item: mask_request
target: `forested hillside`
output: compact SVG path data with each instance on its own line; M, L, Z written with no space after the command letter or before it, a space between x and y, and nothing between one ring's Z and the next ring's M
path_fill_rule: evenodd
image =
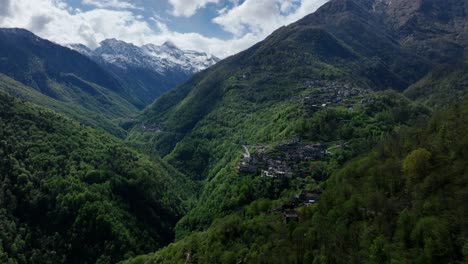
M0 73L0 90L18 98L46 107L59 113L63 113L67 116L79 121L83 124L106 131L114 136L123 137L126 135L126 131L119 126L119 123L125 122L125 119L135 114L136 110L133 106L129 106L123 99L118 98L113 98L114 102L122 107L117 108L109 107L101 107L99 104L95 105L93 101L86 101L85 107L79 105L79 103L72 101L63 101L49 97L36 90ZM107 92L103 91L105 95ZM128 108L123 107L127 105Z
M445 107L454 102L461 100L468 92L468 66L465 60L449 66L443 66L438 68L416 83L408 88L404 93L409 98L415 100L431 107Z
M295 186L284 194L282 200L259 199L227 216L216 220L206 231L196 232L152 255L138 257L125 263L216 263L465 263L468 259L468 207L466 201L468 197L468 141L468 98L461 103L453 105L446 111L436 113L429 121L393 132L370 152L355 159L333 174L329 180L320 185L324 190L316 204L298 206L296 210L297 216L288 221L286 216L276 209L288 200L288 195L301 192ZM317 188L303 185L303 188Z
M175 47L147 45L145 49L118 40L107 40L102 42L95 52L82 45L71 45L76 51L41 38L24 29L16 28L0 28L0 78L2 90L15 96L65 114L83 123L104 130L123 139L126 135L125 123L164 92L181 83L197 72L216 63L219 59L194 51L182 51Z
M151 251L168 243L173 239L172 227L191 205L194 189L184 176L157 158L149 158L127 147L109 135L81 125L52 111L26 103L0 92L0 263L113 263L124 258Z

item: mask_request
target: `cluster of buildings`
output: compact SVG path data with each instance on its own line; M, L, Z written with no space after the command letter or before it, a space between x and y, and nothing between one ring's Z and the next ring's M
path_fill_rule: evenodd
M326 154L326 150L324 146L320 144L301 144L299 139L293 139L292 141L282 144L276 146L271 149L267 149L266 147L261 147L252 155L243 154L242 160L237 164L237 174L259 174L263 177L277 178L281 179L290 178L293 176L293 166L299 162L311 160L319 160Z
M309 95L302 98L303 107L307 110L316 111L320 109L328 106L339 105L343 105L351 107L355 104L351 99L364 96L372 92L373 91L369 89L365 89L354 87L349 84L334 81L320 80L315 80L311 81L308 81L303 84L308 88L315 88ZM367 103L364 98L360 103Z

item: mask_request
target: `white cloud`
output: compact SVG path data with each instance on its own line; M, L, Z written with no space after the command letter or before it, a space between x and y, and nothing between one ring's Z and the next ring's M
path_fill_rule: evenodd
M329 0L246 0L240 5L236 6L227 12L222 13L217 17L212 20L216 23L219 24L222 28L238 37L250 32L258 36L259 38L263 38L270 34L276 29L280 27L291 23L315 11L320 6Z
M63 44L76 43L82 43L93 48L97 47L100 41L109 38L115 38L138 45L150 43L159 44L169 40L181 48L204 51L224 58L247 48L264 38L277 28L295 21L312 12L327 0L247 0L242 3L234 0L230 0L233 4L230 9L226 9L218 14L214 21L227 31L232 33L233 37L227 40L211 37L207 37L195 32L191 33L172 32L160 18L145 19L141 16L136 14L133 9L98 8L88 11L81 11L70 6L63 0L0 0L0 27L18 27L25 28L44 38ZM197 9L202 3L207 3L211 0L197 1ZM113 3L125 1L99 1L103 3ZM82 0L96 2L98 0Z
M168 0L171 5L172 5L173 11L173 15L178 16L182 16L189 17L195 14L197 10L202 8L204 7L209 3L217 3L220 1L218 0Z
M3 17L0 21L0 27L19 27L28 29L42 37L62 44L75 43L82 43L94 48L101 41L107 38L116 38L137 43L144 41L144 37L155 33L150 27L147 22L129 10L94 9L90 11L84 12L77 9L73 9L61 0L16 0L12 2L9 15Z
M157 26L159 29L159 33L147 37L146 41L150 43L162 43L167 40L169 40L174 43L179 47L185 49L189 49L203 51L217 56L223 58L243 50L258 42L257 36L249 33L240 38L236 38L229 40L224 40L216 38L211 38L203 36L197 33L182 33L171 31L163 22L158 22Z
M141 9L139 8L138 8L134 5L126 1L114 0L82 0L82 4L92 6L99 8L103 8L122 9Z

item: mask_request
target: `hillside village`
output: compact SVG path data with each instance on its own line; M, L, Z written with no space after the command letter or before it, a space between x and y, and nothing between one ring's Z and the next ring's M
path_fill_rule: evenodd
M306 111L314 112L326 107L333 106L345 106L351 111L354 105L362 105L372 103L372 99L367 98L368 94L372 93L372 90L355 87L349 84L335 81L321 80L311 80L303 83L303 86L307 88L313 88L313 91L300 98L302 102L302 106Z
M335 142L327 142L303 143L298 137L286 142L271 147L254 145L250 146L243 145L244 152L236 167L238 175L258 175L262 177L286 181L297 177L303 178L301 167L304 168L304 162L322 161L328 156L332 156L338 151L343 150L348 148L348 142L342 140ZM372 90L360 88L343 82L323 80L312 80L302 83L308 92L305 92L301 97L297 97L291 100L299 103L306 112L312 113L328 107L345 107L346 110L353 111L355 107L363 106L374 103L374 99L370 96L373 92ZM318 201L323 190L320 188L313 190L304 190L294 195L287 201L282 204L272 212L281 214L285 224L292 220L301 221L301 217L297 210L299 207L312 205ZM341 122L346 120L338 120Z
M259 175L262 177L286 181L298 177L302 177L305 175L299 175L300 168L304 166L303 162L310 162L323 160L328 156L333 155L333 152L338 149L345 149L348 147L347 142L341 141L333 143L307 143L301 142L297 137L287 142L272 147L262 146L249 146L243 145L244 152L242 153L241 158L237 165L237 174L241 176L244 175ZM296 210L300 207L313 205L318 201L323 191L320 187L313 190L304 190L294 195L287 201L283 203L271 213L280 213L284 222L287 223L292 220L297 221L301 221L301 217Z
M262 177L266 177L282 179L291 178L293 175L293 169L300 162L305 161L320 160L326 153L325 147L321 143L309 144L302 144L299 139L294 139L289 142L275 146L271 149L264 146L256 146L256 151L252 156L249 152L242 155L242 159L237 166L237 174L261 174ZM248 146L243 147L248 151Z

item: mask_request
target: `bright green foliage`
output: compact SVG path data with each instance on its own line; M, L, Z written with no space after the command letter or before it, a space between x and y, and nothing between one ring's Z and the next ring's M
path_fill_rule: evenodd
M331 148L341 141L347 142L349 147L342 150L335 150L333 154L319 161L302 163L296 174L298 178L304 179L309 176L318 182L327 179L331 172L341 167L345 161L369 149L396 126L412 123L420 116L424 116L428 111L416 105L396 93L386 92L370 95L374 100L373 104L357 107L351 113L346 109L331 107L311 114L294 104L282 104L250 114L248 118L228 112L229 117L221 122L222 111L210 114L206 121L201 121L199 129L179 142L173 152L165 158L176 167L208 176L205 186L196 206L178 224L176 230L178 237L182 237L193 230L200 230L208 226L215 218L223 216L261 197L274 199L279 197L284 190L293 186L291 181L272 181L260 178L259 175L239 176L234 169L239 158L243 141L253 144L273 146L282 140L299 136L306 142L320 142ZM217 119L214 115L221 115Z
M422 178L427 175L430 170L431 162L431 153L427 150L423 148L420 148L413 151L403 160L402 167L404 173L410 183L417 182Z
M2 28L0 32L0 90L20 98L65 114L84 123L107 131L116 136L124 137L126 132L118 126L120 119L127 119L135 115L139 108L135 106L142 102L135 98L131 88L125 87L109 73L91 60L75 51L43 39L24 29L8 29Z
M157 158L151 159L125 146L116 139L103 133L82 126L76 122L48 110L24 103L0 92L0 263L104 263L113 263L124 258L151 251L173 240L173 226L192 204L193 189L182 175Z
M67 115L84 124L95 128L104 130L115 136L124 137L126 133L119 125L121 121L135 114L137 110L136 108L112 92L98 86L94 85L92 89L97 89L102 95L100 96L83 94L79 96L72 96L65 93L61 99L55 99L47 96L4 75L0 74L0 90L22 99ZM61 86L57 84L56 87L66 93L70 87ZM112 107L102 101L111 101Z
M432 106L446 105L465 94L465 66L462 62L439 70L435 68L460 59L466 46L463 26L465 5L462 0L396 1L334 0L299 22L281 28L262 42L239 54L230 57L162 96L136 119L121 126L129 129L128 143L148 153L164 155L164 162L150 160L102 134L67 123L71 129L38 118L34 112L5 123L5 170L16 169L5 177L0 216L2 226L0 256L4 262L113 262L126 258L135 263L464 263L468 254L467 223L467 104L456 106L449 111L437 114L426 124L430 111L416 103ZM248 145L252 152L263 147L273 153L277 145L299 137L301 144L321 144L328 153L317 160L302 160L292 166L293 176L282 179L235 172L244 145ZM65 88L84 89L94 96L72 96L80 105L90 99L103 101L99 108L111 123L132 109L117 103L123 111L109 117L104 106L115 97L104 97L100 87L107 87L104 73L71 67L66 71L55 71L53 77L33 78L27 73L21 82L59 98L69 98ZM325 189L318 200L295 205L299 220L283 219L279 208L300 192L319 188ZM12 64L15 60L2 64L5 69L15 68L20 74L31 69L43 74L44 60L25 57L26 64ZM197 203L192 207L194 187L169 165L180 170L201 186ZM174 243L153 254L131 259L134 255L155 250L173 238L172 228L182 215L176 226ZM87 112L75 110L80 114L74 117L101 125L102 118L83 119ZM391 90L401 91L431 72L405 93L417 103ZM121 95L126 92L117 86L111 91Z
M396 40L380 37L391 35L383 25L368 23L366 18L373 19L373 12L368 12L352 1L338 1L337 5L343 8L324 8L308 18L277 30L263 41L245 51L224 60L209 69L198 74L184 84L161 96L138 117L127 138L129 144L150 153L159 153L169 163L193 179L201 182L203 187L197 206L178 223L176 231L179 238L194 230L204 230L216 217L221 217L261 197L277 198L290 184L281 182L268 185L260 181L257 176L238 177L234 168L239 158L242 144L272 147L277 144L297 137L307 143L321 143L330 149L344 141L350 146L348 150L331 149L333 157L319 162L301 164L298 175L303 178L310 176L316 180L324 180L347 160L367 150L397 126L415 122L420 115L428 112L395 92L376 92L386 89L402 90L425 75L429 69L426 60L395 45ZM312 110L305 101L317 99ZM353 95L347 93L353 89L361 91ZM334 15L340 19L322 19ZM338 96L343 100L332 103Z
M323 185L325 189L317 205L299 208L300 221L284 223L279 215L272 211L281 201L258 200L227 216L216 220L206 231L194 233L152 255L141 256L124 263L182 263L189 258L192 263L419 263L466 263L468 231L468 205L466 201L468 197L468 139L465 135L468 131L468 99L461 105L455 105L448 111L435 114L433 118L425 124L402 129L392 135L367 154L348 163ZM408 177L412 177L412 189L408 190L406 183Z

